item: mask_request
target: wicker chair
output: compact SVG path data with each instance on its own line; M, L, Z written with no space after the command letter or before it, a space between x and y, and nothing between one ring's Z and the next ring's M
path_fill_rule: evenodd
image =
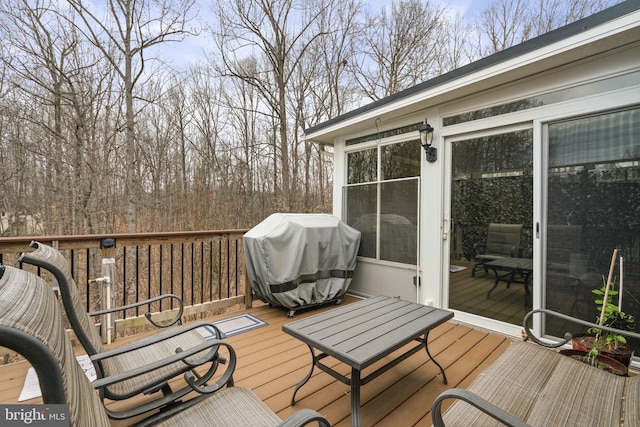
M219 359L216 346L207 346L206 350L187 357L178 358L171 364L158 366L158 361L201 345L208 340L197 329L202 328L215 331L217 338L222 338L220 331L211 323L200 322L187 326L178 326L166 328L144 339L107 350L103 346L101 338L94 326L91 316L103 314L105 310L99 312L89 313L82 301L68 263L60 252L49 246L33 241L34 252L22 253L18 261L41 267L52 273L58 285L66 314L76 336L93 362L98 379L105 377L121 378L121 381L112 381L99 389L102 399L125 400L142 393L152 395L161 391L162 395L143 404L127 407L120 411L108 410L109 417L115 419L126 419L162 407L171 405L192 391L191 387L182 384L180 389L172 390L169 384L170 380L198 366L206 366L208 370L196 380L197 385L204 385L214 375L220 363L225 363L224 357ZM107 311L115 312L141 305L146 305L162 298L178 298L174 295L165 295ZM176 317L166 325L171 325L180 322L182 310L180 308ZM146 318L156 326L163 326L152 321L148 312Z
M523 320L523 328L528 338L534 342L514 342L464 389L455 388L444 391L435 399L432 410L432 420L434 427L477 426L490 427L507 425L516 427L545 426L579 427L588 426L611 427L640 426L640 375L619 376L551 350L566 345L571 339L570 333L555 341L535 337L530 328L534 314L543 315L547 321L554 317L568 325L575 324L586 328L595 327L622 334L635 340L640 339L640 334L597 325L546 309L537 309L528 313ZM455 400L443 414L443 401Z
M481 248L476 248L476 254L474 258L477 262L472 266L471 275L475 278L476 269L481 266L487 273L487 269L484 264L497 259L508 257L522 257L521 238L523 224L502 224L492 223L488 225L486 244Z
M26 358L33 366L39 379L44 404L68 404L70 426L110 427L110 422L106 410L94 388L101 388L113 379L106 377L91 384L76 360L74 352L65 330L63 317L53 291L42 279L29 272L6 266L0 266L0 345L17 352ZM206 387L194 386L197 390L207 393L151 415L136 425L183 426L223 426L236 427L299 426L315 423L329 427L328 421L318 413L309 409L300 410L283 422L260 400L247 388L227 387L213 394L208 393L228 384L236 364L236 357L232 347L223 341L212 340L183 353L190 355L212 348L225 348L229 358L229 362L224 373L217 382ZM173 355L170 359L177 359L181 355ZM187 378L188 383L193 383L193 378Z

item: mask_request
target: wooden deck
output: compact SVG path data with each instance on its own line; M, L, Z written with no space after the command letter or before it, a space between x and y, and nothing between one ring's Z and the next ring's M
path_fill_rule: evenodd
M525 298L525 292L523 283L519 282L512 283L508 288L505 281L501 280L488 299L487 294L495 282L495 274L490 270L486 274L481 267L477 271L475 277L471 276L472 262L464 261L455 261L454 263L468 268L459 272L451 273L449 300L450 308L466 312L512 324L521 325L525 315L532 309L532 297ZM533 285L529 285L530 291Z
M508 346L511 338L456 323L455 319L433 330L429 337L429 348L432 354L445 369L450 384L444 386L439 370L423 352L419 352L361 388L363 426L431 426L431 404L439 393L449 387L464 387L476 377L479 372ZM289 405L294 387L308 372L312 358L306 345L281 331L282 325L291 321L284 310L265 305L245 311L267 322L267 326L227 338L238 354L238 364L234 376L237 386L250 388L283 419L299 408L312 408L326 416L333 426L350 426L350 399L347 386L316 369L312 378L298 393L295 408ZM29 365L25 361L0 367L0 404L16 403ZM312 315L322 310L330 310L335 306L327 306L297 313L295 319ZM344 374L349 374L349 368L334 360L333 367ZM352 303L356 298L347 297L342 304ZM123 426L129 423L114 421L113 426ZM23 403L40 403L37 398ZM110 403L114 408L124 403Z

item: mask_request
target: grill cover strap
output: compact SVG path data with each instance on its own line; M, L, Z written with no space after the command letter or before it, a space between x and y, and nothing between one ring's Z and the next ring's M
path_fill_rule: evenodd
M297 288L301 283L312 283L317 281L317 280L330 278L332 277L345 279L353 277L353 270L323 270L312 274L307 274L301 275L294 280L278 284L273 284L269 285L272 294L286 292Z

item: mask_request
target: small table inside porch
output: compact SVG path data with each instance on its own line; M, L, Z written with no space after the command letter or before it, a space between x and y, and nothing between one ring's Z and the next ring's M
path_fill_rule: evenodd
M533 260L530 258L526 258L504 257L483 264L488 268L492 269L496 277L493 287L489 291L486 298L490 298L491 294L497 287L501 280L506 280L508 288L512 282L513 283L518 281L519 276L523 279L518 283L523 283L525 291L525 304L526 304L531 294L529 288L529 284L533 270ZM500 275L499 271L506 272Z
M430 330L452 318L452 312L409 302L389 297L375 297L351 304L284 325L282 330L308 344L313 360L310 372L296 387L290 404L294 405L296 393L311 377L315 366L351 387L351 406L352 426L361 426L360 407L360 386L367 383L423 348L429 357L441 371L445 385L447 380L443 369L434 359L428 351L428 335ZM361 379L361 371L412 341L419 343ZM351 367L351 377L347 378L320 361L329 355ZM317 356L314 349L319 351Z

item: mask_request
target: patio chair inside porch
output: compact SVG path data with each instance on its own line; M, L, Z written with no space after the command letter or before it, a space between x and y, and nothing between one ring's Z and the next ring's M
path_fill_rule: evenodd
M472 267L471 276L475 278L476 269L480 267L487 272L488 270L484 264L491 261L507 257L522 257L521 242L521 235L523 224L509 224L491 223L488 225L486 243L476 247L476 254L473 259L477 262Z
M100 389L116 379L107 377L95 381L92 386L76 359L71 343L65 331L64 320L53 290L40 278L27 271L0 265L0 345L17 352L26 358L33 366L38 377L44 403L68 405L68 419L71 426L110 427L110 422L106 410L94 388ZM233 387L230 381L236 365L236 356L232 347L224 341L212 340L184 352L188 355L212 349L223 349L228 358L228 363L224 372L215 383L204 387L198 386L190 372L185 373L185 378L194 390L204 394L151 415L136 425L183 426L222 426L237 427L300 426L312 423L330 427L328 421L315 411L304 409L297 411L283 422L249 389ZM182 355L175 354L167 359L179 360Z
M137 303L98 312L88 313L72 275L69 264L60 251L42 243L32 242L35 251L22 253L18 261L41 267L49 271L57 282L67 318L76 336L93 363L98 378L123 376L120 381L114 381L100 388L100 394L103 399L118 400L125 400L141 394L152 395L157 394L157 398L150 400L143 404L131 405L120 411L108 410L109 416L114 419L126 419L155 409L172 405L193 390L185 384L173 391L168 381L200 366L204 366L198 377L197 384L202 386L214 375L220 364L227 362L217 355L217 346L207 346L205 350L177 359L174 363L163 365L160 361L179 352L186 352L207 342L206 338L197 330L206 326L209 331L214 330L218 338L222 337L220 331L212 323L200 322L185 326L165 327L181 323L182 303L176 295L164 295ZM142 340L108 349L103 346L102 340L96 329L92 317L108 312L116 312L140 306L150 307L149 304L164 298L171 298L178 301L180 307L174 319L162 325L153 321L150 314L146 312L145 317L154 325L163 329Z

